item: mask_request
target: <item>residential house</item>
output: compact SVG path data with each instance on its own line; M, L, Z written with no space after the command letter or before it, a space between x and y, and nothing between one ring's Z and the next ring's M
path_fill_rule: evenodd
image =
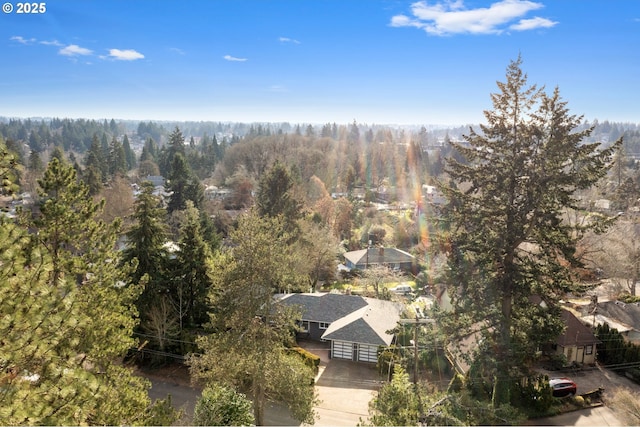
M377 356L379 348L391 345L395 336L390 332L397 324L404 306L400 303L393 302L359 296L330 293L298 293L281 295L279 302L300 308L302 315L302 336L314 340L327 341L331 342L330 358L343 359L364 362L377 362Z
M346 267L350 269L358 269L363 270L373 266L383 265L395 270L416 273L417 265L415 257L407 252L394 248L376 247L347 252L344 255Z
M561 315L566 327L564 333L559 336L552 348L556 354L565 355L568 364L574 363L591 365L596 363L596 345L601 342L595 336L590 327L586 326L570 311L563 309Z
M439 205L443 205L446 203L446 199L443 194L439 191L437 187L426 184L422 186L422 190L424 195L425 200L430 204Z
M640 303L627 303L619 301L596 302L595 311L593 304L589 305L583 314L582 321L595 327L600 324L608 324L610 328L615 329L619 332L629 341L635 343L640 344Z
M164 187L165 183L165 178L162 176L156 176L148 175L142 180L144 181L148 181L152 183L154 187Z
M220 188L216 186L212 185L205 187L204 194L206 200L224 200L231 196L232 192L230 189Z
M564 308L561 312L562 319L567 328L550 346L552 353L565 356L568 364L573 363L591 365L595 364L596 358L596 346L600 342L595 336L590 328L582 323L574 314ZM473 326L471 333L462 337L458 342L450 344L447 349L449 360L457 371L464 375L469 368L468 356L472 355L478 348L483 340L480 331L489 327L483 323L478 323ZM545 304L540 297L536 296L531 298L532 303Z

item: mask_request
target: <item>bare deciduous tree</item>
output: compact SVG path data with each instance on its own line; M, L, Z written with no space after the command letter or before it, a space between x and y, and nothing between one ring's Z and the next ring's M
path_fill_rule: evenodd
M593 246L599 250L592 252L590 257L594 266L602 270L620 290L628 292L632 295L636 296L636 285L640 278L640 224L633 220L618 220L610 229L610 230L593 241Z

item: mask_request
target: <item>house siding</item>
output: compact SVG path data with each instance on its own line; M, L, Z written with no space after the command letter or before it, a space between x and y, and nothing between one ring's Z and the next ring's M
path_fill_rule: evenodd
M311 322L310 320L309 325L309 338L316 340L321 340L321 338L326 329L320 329L320 325L319 322Z
M596 354L596 346L594 343L591 347L591 354L587 354L589 345L583 346L558 346L557 353L566 357L568 364L576 363L581 364L592 365L596 362L595 358Z

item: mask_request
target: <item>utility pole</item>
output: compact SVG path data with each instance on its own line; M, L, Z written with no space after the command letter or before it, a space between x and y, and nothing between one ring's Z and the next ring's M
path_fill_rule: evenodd
M416 317L416 324L414 328L414 385L417 386L418 380L418 330L419 320L417 314Z
M369 265L369 250L371 246L371 241L369 238L368 243L366 250L366 257L365 270L368 269Z
M420 325L431 323L435 323L435 319L425 318L420 319L416 313L416 319L400 319L399 322L401 324L414 324L414 337L413 341L414 347L414 370L413 381L415 386L417 386L418 380L418 329Z

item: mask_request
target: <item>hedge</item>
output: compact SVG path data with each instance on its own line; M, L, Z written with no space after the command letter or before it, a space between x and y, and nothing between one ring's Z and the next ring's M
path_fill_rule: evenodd
M319 367L321 359L320 357L300 347L293 347L289 350L291 350L298 354L303 360L305 364L313 369L315 374L317 374L319 370Z

